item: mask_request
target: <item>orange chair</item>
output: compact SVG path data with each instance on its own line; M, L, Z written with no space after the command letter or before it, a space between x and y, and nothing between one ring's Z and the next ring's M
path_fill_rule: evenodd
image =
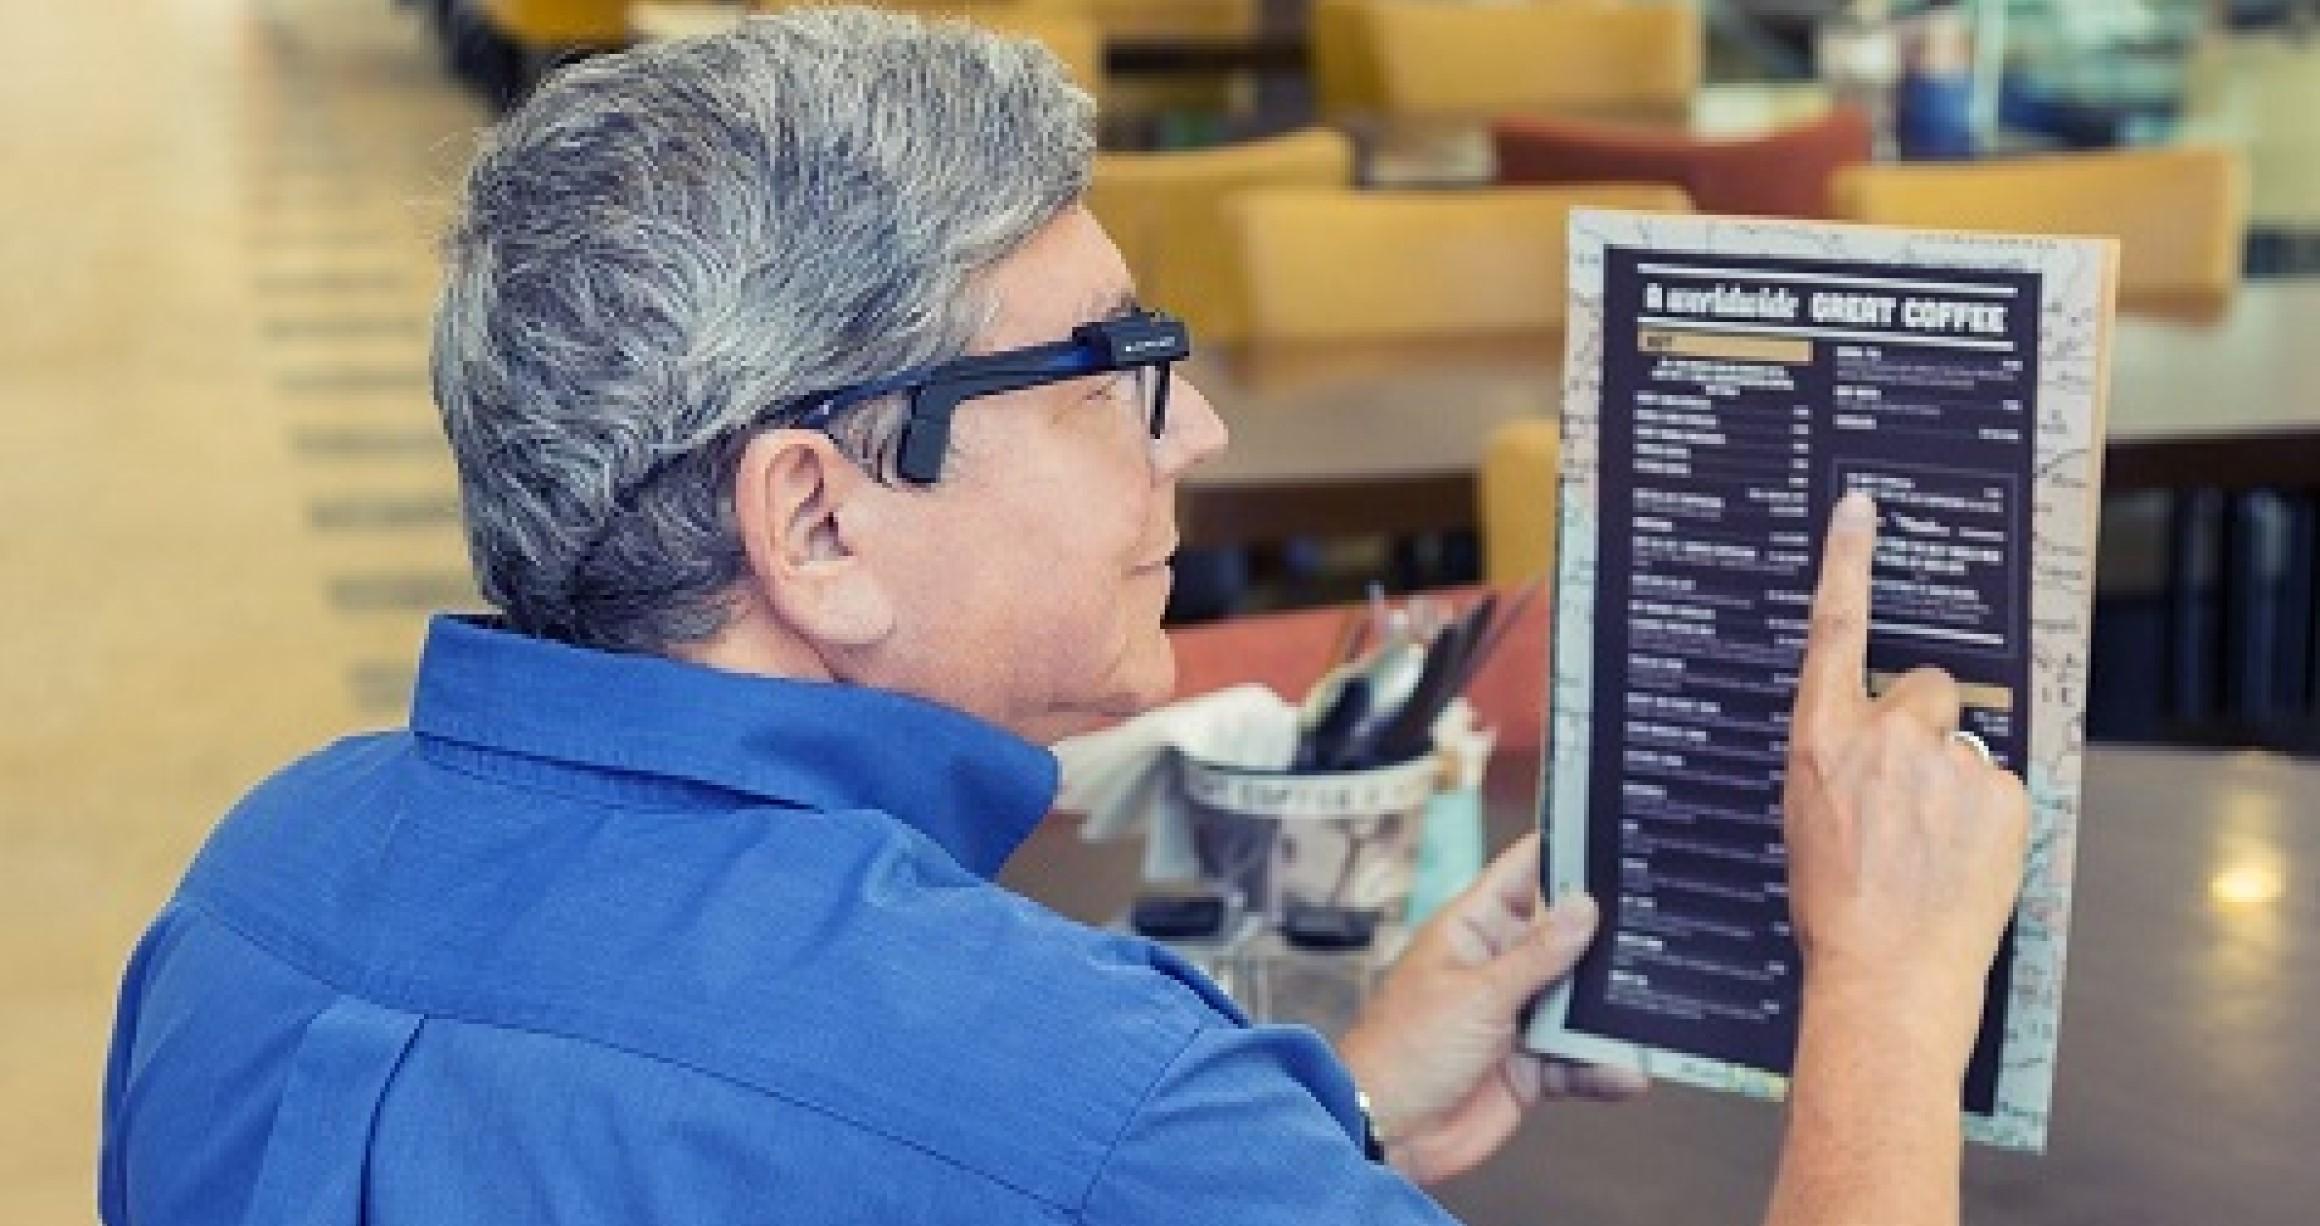
M1836 171L1871 158L1873 134L1866 115L1842 107L1815 121L1749 139L1703 139L1653 128L1555 117L1521 116L1502 118L1492 125L1498 180L1505 184L1551 184L1601 182L1655 182L1682 188L1702 213L1826 219L1832 215L1828 184Z

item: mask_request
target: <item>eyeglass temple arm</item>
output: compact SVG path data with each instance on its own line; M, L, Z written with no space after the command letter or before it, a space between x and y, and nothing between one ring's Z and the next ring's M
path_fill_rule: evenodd
M947 379L922 386L912 394L910 412L901 440L897 468L903 478L916 484L930 484L940 478L942 462L948 450L952 420L959 405L966 400L1040 385L1051 376L1046 365L1035 369L1025 365Z

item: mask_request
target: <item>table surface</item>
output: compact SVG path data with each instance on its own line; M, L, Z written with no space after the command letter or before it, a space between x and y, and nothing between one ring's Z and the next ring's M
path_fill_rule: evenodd
M2074 914L2050 1152L2042 1158L1971 1148L1965 1168L1967 1218L2006 1223L2231 1223L2252 1226L2309 1222L2320 1199L2320 1167L2309 1154L2320 1127L2320 1049L2309 1020L2320 1013L2320 811L2320 765L2266 754L2095 747L2087 756ZM1438 1192L1453 1211L1472 1223L1556 1221L1599 1226L1754 1220L1767 1194L1783 1121L1777 1105L1663 1085L1639 1102L1614 1106L1571 1104L1542 1108L1496 1159ZM1084 921L1116 916L1136 888L1137 848L1080 843L1071 818L1046 822L1007 870L1008 883ZM1183 631L1186 683L1203 689L1236 677L1233 660L1290 685L1320 663L1335 619L1312 613ZM1532 737L1508 737L1485 788L1493 846L1507 844L1535 822L1539 760ZM1544 675L1531 650L1508 650L1487 670L1514 685Z
M1473 524L1472 478L1490 432L1507 421L1560 414L1561 335L1536 334L1488 340L1227 350L1199 355L1185 372L1216 405L1233 432L1229 449L1190 474L1184 485L1186 538L1196 544L1353 530L1412 532ZM2320 311L2320 280L2249 282L2222 319L2203 323L2122 317L2114 339L2109 415L2108 477L2113 488L2203 484L2312 484L2320 475L2320 347L2308 339Z

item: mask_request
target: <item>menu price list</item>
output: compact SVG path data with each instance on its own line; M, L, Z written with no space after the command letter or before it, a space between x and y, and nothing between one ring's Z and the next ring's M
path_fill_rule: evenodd
M1613 248L1606 252L1595 686L1586 878L1611 921L1575 975L1569 1023L1582 1030L1785 1074L1794 1049L1800 965L1789 918L1780 806L1790 706L1807 631L1821 524L1844 491L1866 489L1880 504L1869 668L1879 682L1926 663L1958 676L1967 698L1966 720L2007 764L2019 767L2028 658L2023 553L2032 456L2034 274L1889 271L1805 260L1748 260ZM1995 993L1967 1088L1968 1107L1986 1111L1994 1094L2003 992Z

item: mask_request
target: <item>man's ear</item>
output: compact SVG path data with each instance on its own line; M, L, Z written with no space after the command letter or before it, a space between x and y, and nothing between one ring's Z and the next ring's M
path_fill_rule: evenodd
M817 431L786 429L762 432L747 444L735 475L734 512L758 598L796 637L829 648L856 649L874 644L892 632L895 601L861 550L865 523L875 522L881 487L838 451L832 440Z

